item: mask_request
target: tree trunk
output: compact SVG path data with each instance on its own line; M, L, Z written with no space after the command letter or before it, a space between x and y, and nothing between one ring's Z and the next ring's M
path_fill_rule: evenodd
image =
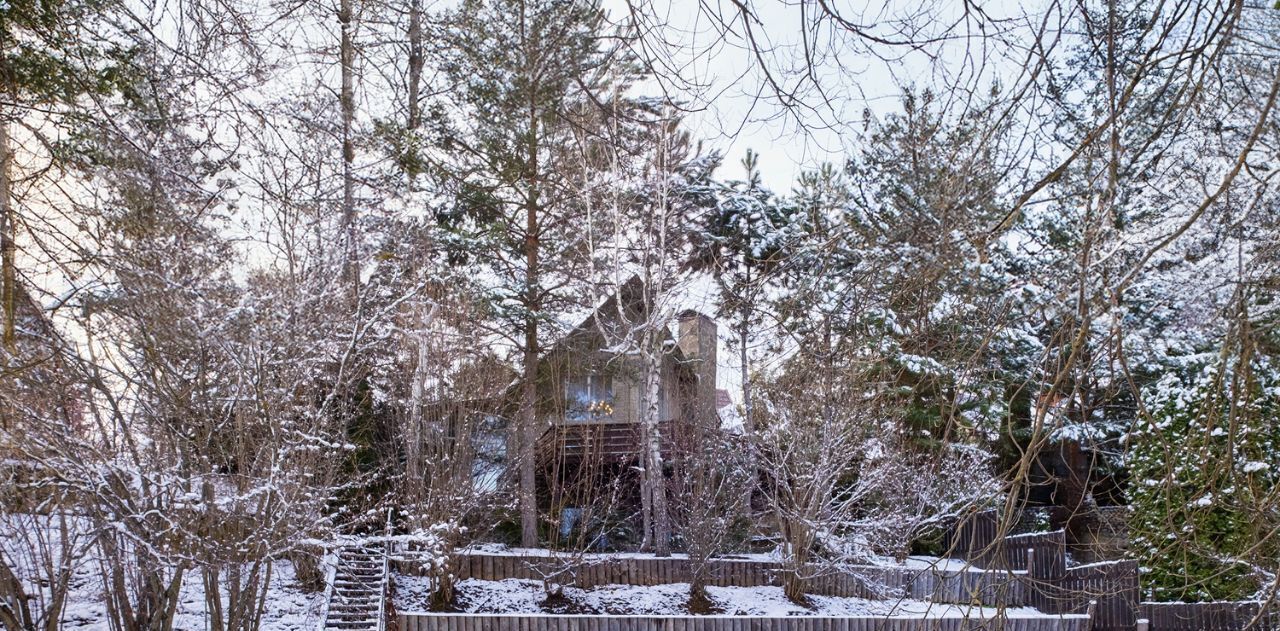
M1 282L0 295L4 317L3 326L3 346L12 352L16 347L16 327L17 287L15 253L16 218L11 196L10 168L11 152L6 112L0 108L0 269Z
M538 132L536 91L531 90L528 106L529 132L526 160L526 180L524 253L526 260L524 305L527 311L525 319L525 338L523 360L523 383L520 420L521 431L520 450L520 482L519 497L521 516L522 546L535 547L538 543L535 468L536 463L537 421L536 407L537 397L538 324L541 298L538 288L539 278L539 241Z
M749 308L744 306L742 310L742 316L738 326L739 346L740 374L744 411L744 430L750 434L753 430L753 404L749 381L749 353L747 348L749 332Z
M6 629L14 631L35 631L35 624L29 606L29 597L22 583L8 565L0 559L0 621Z
M660 341L654 332L648 332L646 336L645 362L645 373L646 385L644 421L647 431L647 442L645 446L644 491L649 498L653 517L652 522L655 554L661 557L670 556L671 527L667 502L661 448L659 391L661 378L661 360Z
M423 466L423 449L426 432L423 407L426 396L425 389L430 361L428 331L436 313L437 305L432 305L426 314L419 314L419 323L416 337L417 355L410 397L409 424L405 437L405 468L404 493L409 501L418 505L413 512L413 520L421 522L424 517L420 506L426 499L426 484ZM427 525L418 522L419 527Z
M357 252L355 220L354 177L353 169L355 156L353 130L355 105L354 100L354 45L352 40L353 0L340 0L338 19L340 23L340 52L341 82L340 101L342 125L343 197L341 212L341 225L344 243L343 275L350 287L354 296L358 279L356 266Z
M421 22L421 0L411 0L409 7L409 22L407 34L409 45L407 99L408 112L407 119L407 127L410 132L417 129L421 124L420 107L419 103L421 76L424 65Z
M537 440L536 419L537 324L535 318L529 317L526 321L522 392L519 425L519 465L520 469L519 484L519 499L521 518L521 545L525 547L536 547L538 542L537 529L537 515L535 477L536 444Z
M647 469L648 464L646 456L641 455L639 462L641 469L639 486L641 503L642 533L639 552L651 552L654 540L653 534L654 530L653 523L652 496L650 490ZM641 447L642 453L647 453L647 447L649 443L650 429L648 423L642 422L640 427L641 433Z
M760 480L759 459L756 450L756 430L754 424L754 409L750 384L748 343L749 329L749 308L744 306L742 312L742 317L738 325L738 334L741 388L743 399L743 432L748 437L747 446L747 461L745 465L750 481L745 487L742 499L743 515L752 515L752 498Z

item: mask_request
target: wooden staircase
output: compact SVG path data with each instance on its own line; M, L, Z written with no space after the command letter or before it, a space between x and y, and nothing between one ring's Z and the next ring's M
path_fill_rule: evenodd
M379 546L354 546L339 548L336 553L336 563L331 572L328 583L327 606L324 613L321 631L381 631L385 629L386 607L389 584L388 542Z

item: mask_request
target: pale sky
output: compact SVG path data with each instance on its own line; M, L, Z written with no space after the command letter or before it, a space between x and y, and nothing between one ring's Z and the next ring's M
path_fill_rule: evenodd
M741 161L748 148L757 152L764 182L777 193L789 192L799 173L824 162L842 163L864 128L866 114L877 117L898 109L901 86L927 87L955 83L974 83L986 86L998 73L1005 79L1021 69L1022 52L1002 41L983 50L967 49L964 38L939 41L920 50L882 45L867 48L867 41L849 42L844 31L829 29L810 36L820 54L811 66L799 55L802 32L799 4L788 0L764 0L748 3L759 18L753 33L771 67L797 70L788 76L778 72L774 78L791 88L804 67L816 67L814 79L823 86L823 94L811 89L803 93L805 105L819 105L811 110L783 110L769 89L752 50L746 47L741 20L733 24L729 34L721 39L707 9L735 16L733 3L720 0L632 0L649 11L651 20L663 26L650 32L651 40L664 39L672 45L662 52L674 58L666 73L678 72L683 82L666 81L661 88L697 110L687 119L694 133L725 156L721 178L743 177ZM958 23L965 29L958 3L935 0L900 2L892 0L882 3L831 2L843 16L866 26L872 35L894 38L893 19L909 17L917 38L939 33ZM1030 22L1026 16L1036 10L1017 2L998 0L981 4L986 12L985 32L1001 31L1008 40L1016 40ZM611 17L627 15L627 0L604 0Z

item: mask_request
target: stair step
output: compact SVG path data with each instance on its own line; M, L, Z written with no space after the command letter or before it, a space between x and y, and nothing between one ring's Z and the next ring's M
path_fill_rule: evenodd
M336 556L337 566L334 571L330 594L330 600L323 631L374 631L378 625L378 617L383 598L387 548L370 546L366 547L338 549Z

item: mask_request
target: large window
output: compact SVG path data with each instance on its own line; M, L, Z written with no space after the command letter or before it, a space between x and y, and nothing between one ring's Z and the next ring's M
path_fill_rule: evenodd
M566 379L565 386L566 412L565 416L567 421L585 421L609 418L613 411L613 390L611 377L606 375L583 375Z

